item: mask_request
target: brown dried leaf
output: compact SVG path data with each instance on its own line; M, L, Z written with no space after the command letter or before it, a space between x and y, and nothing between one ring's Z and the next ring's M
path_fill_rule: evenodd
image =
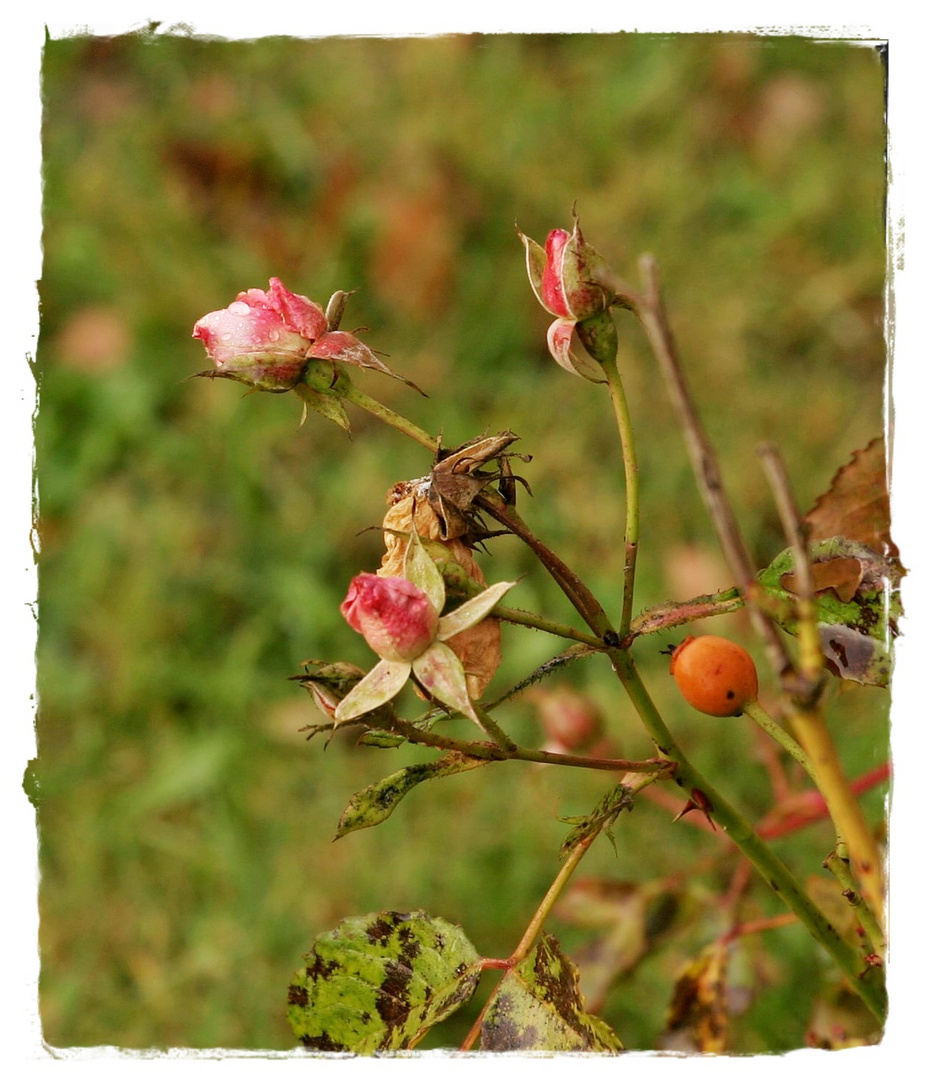
M890 504L887 482L885 441L883 437L874 438L866 447L854 452L849 462L838 470L827 492L820 496L805 518L809 530L808 539L812 541L838 536L857 541L877 552L896 558L899 553L890 536Z
M832 588L842 602L847 603L853 599L863 579L862 563L856 558L837 558L826 561L812 563L810 567L814 585L814 592L819 593L828 588ZM796 574L786 572L780 579L781 587L797 595L799 591Z

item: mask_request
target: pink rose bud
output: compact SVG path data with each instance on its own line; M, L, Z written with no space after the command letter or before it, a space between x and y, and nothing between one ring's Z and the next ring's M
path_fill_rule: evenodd
M362 635L370 646L382 659L392 661L411 661L421 655L435 640L439 615L423 590L403 577L383 577L370 573L363 573L353 579L340 609L348 624Z
M572 234L560 228L550 231L544 249L522 234L526 250L529 276L536 296L547 311L560 318L579 321L607 310L615 300L613 275L602 257L586 242L576 221Z
M214 375L234 379L261 390L280 392L291 389L300 379L306 366L309 349L327 331L327 320L321 307L303 296L292 293L276 278L271 278L269 292L252 288L242 293L225 309L207 314L195 324L192 336L201 340L216 367Z

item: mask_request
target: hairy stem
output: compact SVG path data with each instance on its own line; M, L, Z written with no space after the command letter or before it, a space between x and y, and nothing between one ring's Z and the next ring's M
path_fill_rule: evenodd
M497 761L520 760L552 765L576 767L598 771L663 775L672 772L672 763L660 758L637 760L630 759L596 758L532 749L511 744L510 749L496 742L469 741L457 739L420 728L400 718L394 718L383 728L403 736L408 742L446 751L453 751L465 756Z

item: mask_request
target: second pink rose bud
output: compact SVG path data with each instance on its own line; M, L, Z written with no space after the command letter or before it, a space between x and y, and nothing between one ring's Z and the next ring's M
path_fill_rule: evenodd
M372 573L363 573L353 579L340 610L350 626L361 634L376 654L383 659L393 661L411 661L421 655L435 639L439 616L424 591L407 579L398 577L382 577Z

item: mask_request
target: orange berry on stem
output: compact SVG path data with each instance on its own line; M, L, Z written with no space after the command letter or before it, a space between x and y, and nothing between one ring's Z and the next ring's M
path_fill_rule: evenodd
M748 703L756 700L758 693L758 680L755 664L747 651L730 640L714 635L688 636L673 652L670 664L670 671L686 701L700 712L713 716L723 717L740 715Z

